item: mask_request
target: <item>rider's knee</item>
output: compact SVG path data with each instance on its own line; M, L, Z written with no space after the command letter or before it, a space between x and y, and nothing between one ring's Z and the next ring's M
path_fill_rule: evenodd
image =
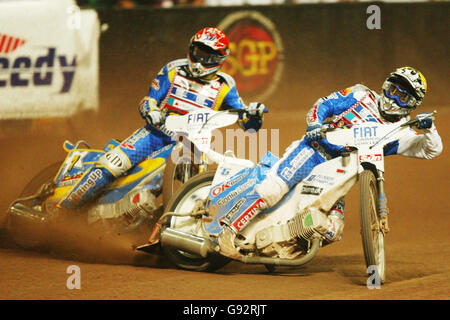
M104 166L116 177L120 176L130 169L132 166L131 162L127 155L121 150L120 146L119 146L107 152L97 161L100 166Z
M267 204L270 208L280 201L283 196L289 191L288 185L279 177L275 174L271 172L266 177L261 183L255 186L255 190Z

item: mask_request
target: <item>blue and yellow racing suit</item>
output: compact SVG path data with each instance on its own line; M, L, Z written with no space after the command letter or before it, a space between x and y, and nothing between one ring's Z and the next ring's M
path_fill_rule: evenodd
M192 78L188 70L188 59L180 59L171 62L164 66L152 82L148 93L142 101L139 107L142 116L144 117L144 110L156 107L167 114L186 114L199 108L209 108L214 110L241 109L246 107L239 95L233 78L225 73L217 73L207 79ZM63 208L73 209L97 197L99 192L130 169L158 150L175 143L169 136L149 124L148 124L136 131L119 145L100 158L99 162L85 173L59 204ZM238 122L244 130L252 129L258 131L262 124L262 117L243 115Z

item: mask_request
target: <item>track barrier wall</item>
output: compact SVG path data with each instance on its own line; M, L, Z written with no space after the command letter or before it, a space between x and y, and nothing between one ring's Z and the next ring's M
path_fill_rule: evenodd
M232 55L226 68L236 79L238 89L245 102L262 101L273 110L277 108L295 108L308 109L319 98L357 83L362 83L379 92L386 76L398 66L412 66L422 71L428 81L428 92L424 105L450 105L448 85L449 63L448 22L450 2L397 4L376 2L372 3L349 3L246 7L157 9L124 11L112 10L99 10L100 21L109 25L109 30L102 35L100 43L100 96L104 107L136 110L137 103L146 94L151 82L163 65L174 59L186 57L189 38L204 26L220 26L229 34L232 44ZM379 20L372 12L367 8L374 5L379 8Z
M370 3L349 3L230 7L186 7L169 9L153 8L140 8L131 10L109 9L97 9L100 24L109 28L101 34L99 42L99 108L95 115L112 121L125 116L135 121L130 127L135 127L138 119L137 104L147 92L153 79L163 66L171 60L186 57L190 37L205 26L219 26L230 36L232 53L224 69L236 79L238 90L246 103L257 101L265 103L273 114L279 109L308 110L318 98L361 82L379 93L383 81L390 72L401 66L412 66L422 71L428 81L428 93L423 104L429 108L450 106L449 77L449 2L397 3L374 2ZM71 127L76 116L53 121L51 126L47 120L0 121L0 136L8 136L45 128L58 131L58 124ZM80 127L86 119L83 115L77 122Z

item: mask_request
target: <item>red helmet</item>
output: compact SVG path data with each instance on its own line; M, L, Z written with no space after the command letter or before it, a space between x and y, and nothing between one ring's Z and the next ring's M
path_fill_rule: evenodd
M198 77L202 77L216 73L221 68L228 56L230 51L229 48L229 42L228 38L220 29L212 27L208 27L202 29L193 36L190 43L188 56L189 62L189 69L193 76Z

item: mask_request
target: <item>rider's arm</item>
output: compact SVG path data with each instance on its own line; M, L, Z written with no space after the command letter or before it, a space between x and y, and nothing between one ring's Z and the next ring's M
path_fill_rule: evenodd
M166 97L175 73L175 68L169 68L167 64L160 71L152 82L147 97L156 101L157 105L159 105L165 97Z
M142 99L139 105L139 111L142 117L147 121L152 118L158 118L158 119L152 119L151 123L155 124L159 122L159 107L161 103L166 96L171 85L175 72L175 68L171 67L170 63L163 67L152 82L149 90L147 95Z
M231 76L221 73L217 74L223 78L224 78L225 82L221 88L221 93L220 91L214 110L240 109L247 109L242 99L239 95L233 78ZM246 114L240 114L238 123L240 127L246 130L252 129L257 131L261 128L263 121L262 116L250 116Z
M317 100L307 114L306 120L308 128L317 125L323 125L324 121L328 118L333 116L341 114L346 111L355 104L358 100L354 96L354 95L366 90L364 86L360 85L355 85L355 86L333 93L325 97L323 97Z
M430 129L424 129L422 133L418 133L412 129L405 130L398 140L392 142L385 146L384 151L384 155L392 155L396 154L408 157L428 159L431 159L437 156L442 152L443 148L442 140L434 124Z

